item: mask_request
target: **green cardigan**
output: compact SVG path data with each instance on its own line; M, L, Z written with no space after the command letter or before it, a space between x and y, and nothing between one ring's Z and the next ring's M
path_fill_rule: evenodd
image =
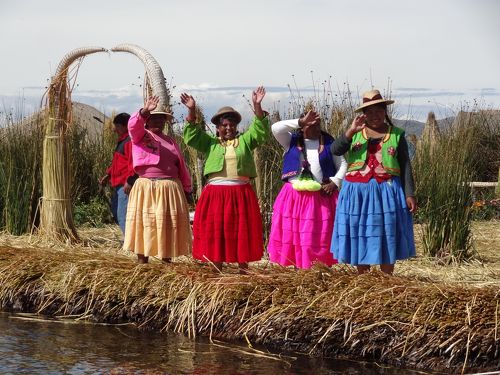
M237 169L238 175L253 178L257 176L252 150L263 143L268 139L270 132L269 120L267 116L260 120L255 116L247 131L237 137L239 141L239 145L235 149L237 160ZM206 158L204 170L204 175L207 176L212 173L220 172L224 167L225 148L218 137L211 136L201 129L200 125L186 121L183 133L183 140L188 145L203 153Z

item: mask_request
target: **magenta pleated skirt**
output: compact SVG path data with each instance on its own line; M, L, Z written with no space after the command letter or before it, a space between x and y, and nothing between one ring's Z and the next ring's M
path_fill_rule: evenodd
M270 260L283 266L293 265L299 268L309 269L314 262L320 262L330 266L336 262L330 250L338 193L336 192L330 196L325 195L320 192L295 191L290 183L285 183L277 197L273 207L272 226L268 246Z

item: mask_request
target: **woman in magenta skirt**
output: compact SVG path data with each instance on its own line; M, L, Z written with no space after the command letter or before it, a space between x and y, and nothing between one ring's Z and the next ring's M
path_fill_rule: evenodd
M212 262L220 271L223 263L239 263L240 273L245 273L249 262L260 260L263 254L262 220L256 195L249 181L257 176L252 151L267 140L269 135L269 121L261 106L266 90L259 86L252 94L255 116L248 130L240 135L236 129L241 120L241 115L231 107L221 107L211 120L216 126L217 136L208 135L196 121L195 109L196 105L194 98L186 93L181 94L181 101L189 110L185 125L183 138L186 144L205 154L204 174L208 181L202 192L196 207L193 228L193 257L203 262Z
M272 125L273 135L286 151L284 155L282 177L285 183L277 197L273 207L272 223L268 249L270 260L283 266L293 265L298 268L310 268L314 262L320 262L330 266L336 262L330 251L330 247L339 187L348 165L342 156L333 156L331 149L334 139L328 133L321 131L319 115L315 111L310 111L299 119L281 121Z

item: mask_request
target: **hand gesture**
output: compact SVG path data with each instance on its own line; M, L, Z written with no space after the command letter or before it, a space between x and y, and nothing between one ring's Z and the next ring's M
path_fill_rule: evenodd
M110 176L109 175L105 175L105 176L100 177L98 181L101 186L106 186L110 179Z
M320 120L320 116L314 111L310 109L303 117L299 119L298 123L300 128L304 129L310 126L316 125Z
M366 116L363 114L356 116L353 121L350 128L355 132L358 132L364 129L366 125L365 122L366 120Z
M262 86L258 86L252 93L252 100L254 104L261 104L262 101L266 93L266 91L264 87Z
M336 184L332 181L331 181L328 183L322 184L321 188L323 193L329 196L333 194L338 188Z
M142 110L142 113L146 115L147 115L156 108L159 102L159 97L157 96L153 96L149 98L148 98Z
M417 207L417 202L415 197L407 197L406 200L407 205L409 210L411 213L415 213L417 211L418 205Z
M186 93L182 93L180 97L182 104L183 104L189 109L195 109L196 103L194 98L190 95Z
M123 190L126 195L129 195L130 191L131 191L132 185L131 186L128 182L125 182L124 186L123 184Z
M366 122L366 115L362 114L355 117L351 125L348 130L347 130L345 135L349 140L352 139L353 135L358 132L363 130L364 129L366 125L365 120Z

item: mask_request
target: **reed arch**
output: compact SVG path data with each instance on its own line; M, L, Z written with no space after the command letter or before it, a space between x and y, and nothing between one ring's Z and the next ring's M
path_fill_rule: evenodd
M60 62L54 75L51 79L46 95L46 105L45 134L43 146L42 177L42 187L43 191L41 200L39 233L61 241L75 242L80 240L74 223L72 205L70 193L71 189L71 179L69 153L67 142L67 132L72 123L72 115L71 92L69 71L71 66L77 61L81 62L85 56L100 52L109 52L105 47L83 47L71 51L64 56ZM146 72L144 90L143 94L145 98L155 94L160 97L159 107L170 110L170 97L162 70L158 63L151 54L141 47L131 44L122 44L110 49L114 52L125 52L134 54L143 62ZM167 131L172 132L171 127Z

